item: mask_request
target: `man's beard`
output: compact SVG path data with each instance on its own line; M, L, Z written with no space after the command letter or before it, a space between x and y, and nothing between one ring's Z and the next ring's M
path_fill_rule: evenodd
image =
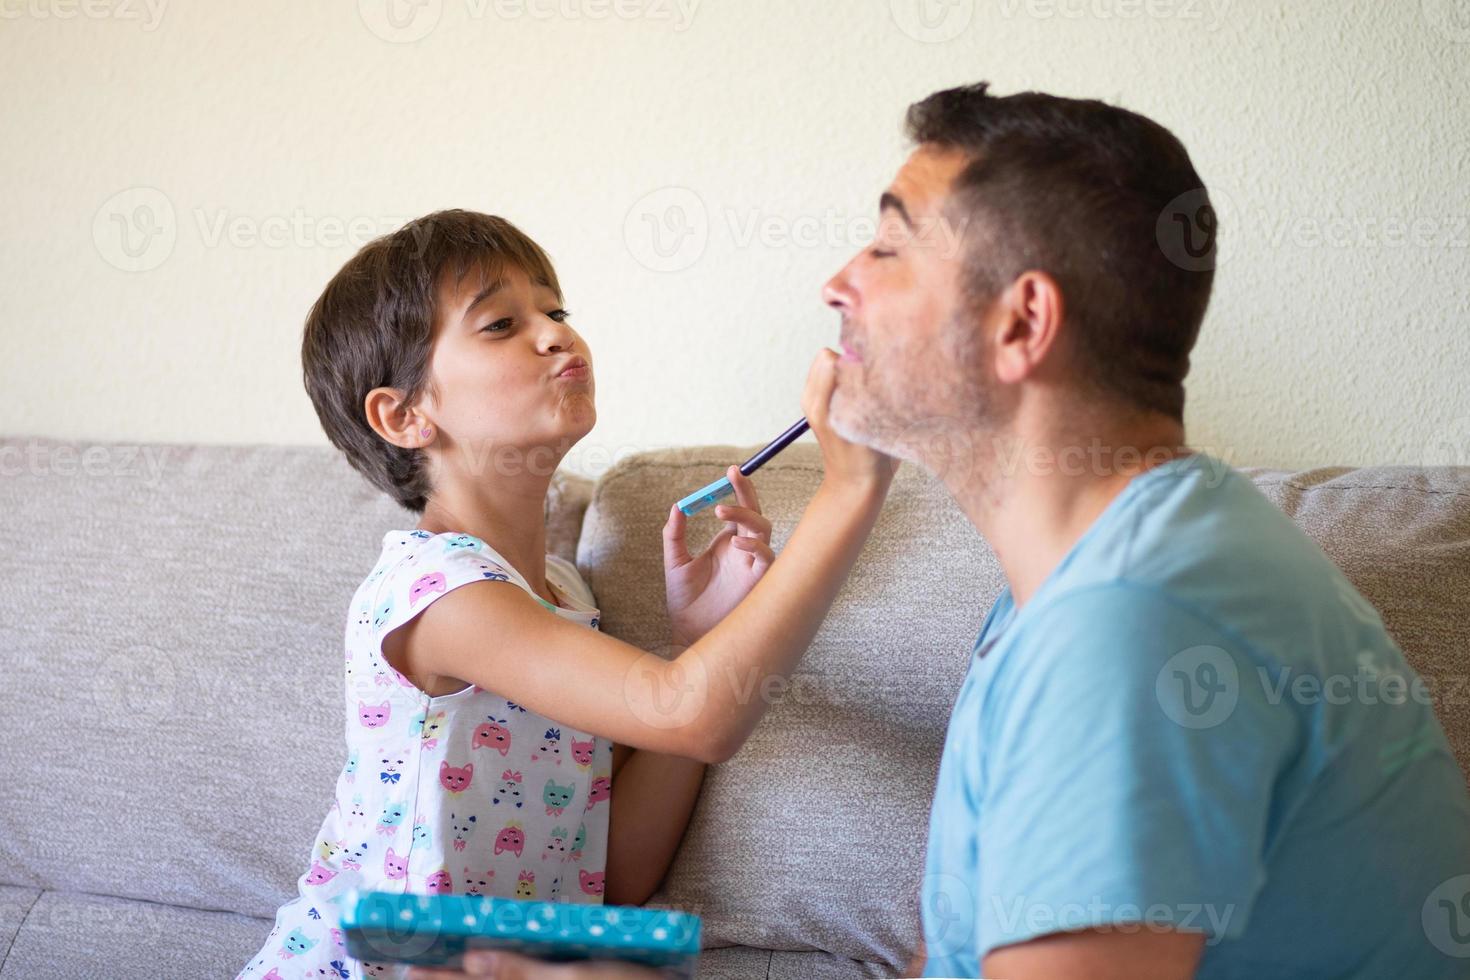
M1004 421L997 409L995 392L986 379L978 326L969 315L952 317L941 334L941 350L925 358L927 364L911 360L901 365L888 360L882 363L887 383L876 378L867 361L862 362L863 382L859 387L836 385L829 420L835 432L844 438L916 464L945 481L966 480L973 472L978 454L989 448L989 435Z

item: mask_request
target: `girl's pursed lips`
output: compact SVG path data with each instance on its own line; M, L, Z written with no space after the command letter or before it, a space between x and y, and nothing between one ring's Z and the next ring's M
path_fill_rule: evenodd
M584 380L590 377L590 366L586 359L579 356L573 356L563 364L561 368L554 376L558 378L563 378Z

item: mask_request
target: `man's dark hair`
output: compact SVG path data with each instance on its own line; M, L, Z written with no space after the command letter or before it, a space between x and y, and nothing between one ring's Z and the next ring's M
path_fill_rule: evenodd
M431 488L423 451L398 447L381 438L367 422L365 396L376 387L398 387L410 404L426 391L436 393L427 374L439 309L440 288L452 274L456 282L473 269L481 269L490 280L498 278L507 266L518 267L534 281L545 283L561 298L560 286L549 258L537 244L504 218L461 210L445 210L425 216L365 245L330 281L308 314L301 347L304 383L328 439L367 480L410 510L422 514Z
M967 292L975 303L989 302L1022 273L1033 268L1051 274L1063 292L1073 356L1083 376L1099 392L1182 421L1189 360L1208 302L1213 281L1215 223L1206 192L1181 142L1164 127L1136 113L1095 100L1074 100L1030 91L998 98L982 83L938 92L909 107L905 127L913 142L962 151L973 158L951 187L951 215L968 229ZM1209 233L1202 250L1188 223L1197 219ZM1185 208L1186 221L1176 224L1167 213Z

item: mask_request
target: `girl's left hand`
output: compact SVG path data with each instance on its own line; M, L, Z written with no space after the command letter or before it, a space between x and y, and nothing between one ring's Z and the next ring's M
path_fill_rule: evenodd
M733 463L726 473L735 491L737 505L717 505L715 515L728 523L697 558L690 555L685 542L687 518L674 504L663 531L667 603L672 629L672 642L677 646L690 646L737 606L775 560L770 544L771 522L762 515L753 483Z

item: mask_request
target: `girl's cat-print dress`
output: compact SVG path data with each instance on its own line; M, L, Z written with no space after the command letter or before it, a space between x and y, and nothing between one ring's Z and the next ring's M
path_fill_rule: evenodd
M551 613L597 629L599 612L573 564L547 554L545 575L564 605L547 604L515 569L483 541L470 535L409 530L388 532L378 564L353 597L346 633L347 760L337 782L336 798L315 840L296 897L281 907L265 944L238 977L283 980L402 976L401 967L347 958L339 925L338 898L350 888L419 894L450 893L601 904L611 790L611 743L534 713L489 690L475 687L431 698L383 661L381 639L457 586L490 580L523 587Z

